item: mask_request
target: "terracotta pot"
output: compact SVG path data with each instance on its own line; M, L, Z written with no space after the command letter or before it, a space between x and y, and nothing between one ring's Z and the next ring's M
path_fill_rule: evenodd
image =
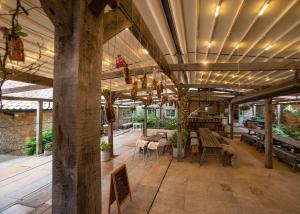
M107 101L105 105L105 109L107 121L110 123L116 122L115 121L115 117L114 108L111 102L109 101Z
M174 148L173 146L172 152L172 156L176 158L178 157L178 148ZM183 147L182 149L182 158L183 158L185 153L185 149Z
M19 61L23 61L24 63L25 57L24 52L24 48L23 43L21 38L17 36L13 36L8 42L9 50L9 58L10 60Z
M48 156L52 155L52 151L50 150L44 150L44 156Z
M111 156L109 151L101 151L101 155L100 153L101 157L101 161L104 162L110 160Z

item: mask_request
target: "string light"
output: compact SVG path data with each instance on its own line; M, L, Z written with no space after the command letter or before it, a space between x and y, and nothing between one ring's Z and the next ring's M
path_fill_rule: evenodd
M268 0L263 6L259 12L258 15L259 16L263 15L263 14L269 5L270 1L271 0Z

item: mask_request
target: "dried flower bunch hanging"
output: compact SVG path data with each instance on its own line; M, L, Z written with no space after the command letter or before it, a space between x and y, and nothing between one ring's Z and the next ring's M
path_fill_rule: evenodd
M138 81L136 80L135 79L132 85L131 94L131 95L134 99L137 95L138 89Z
M141 79L141 85L142 89L147 89L147 77L148 71L146 70L144 70L144 73L142 78Z
M156 86L157 94L158 99L161 99L161 95L163 91L163 86L162 81L159 82L161 83Z
M151 91L149 91L147 97L147 105L151 105L153 100L153 92Z
M115 122L115 114L113 104L117 98L117 94L116 93L111 91L107 89L104 89L102 93L106 101L105 105L105 109L107 120L110 124L111 123Z
M152 86L156 86L157 84L157 69L155 68L153 68L152 77Z
M129 68L128 69L128 65L123 57L119 54L118 53L116 60L115 67L118 69L123 69L123 74L125 81L126 84L131 84L132 82L132 81Z
M168 101L168 99L167 95L163 94L161 100L161 105L163 105L167 103Z

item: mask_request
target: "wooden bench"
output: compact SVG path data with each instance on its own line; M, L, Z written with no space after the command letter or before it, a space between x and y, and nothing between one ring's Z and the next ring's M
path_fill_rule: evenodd
M300 154L293 153L286 150L282 148L275 145L273 147L273 152L277 157L280 160L292 166L293 173L294 171L295 173L297 169L300 164Z

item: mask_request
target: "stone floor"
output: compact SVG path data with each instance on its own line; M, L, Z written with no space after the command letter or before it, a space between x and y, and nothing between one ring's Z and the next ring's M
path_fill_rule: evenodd
M170 213L257 213L282 213L293 214L300 213L300 172L294 174L287 165L274 160L274 170L264 169L264 154L256 152L254 147L240 143L237 139L232 143L238 155L238 168L222 167L218 158L210 158L204 161L203 166L199 166L198 157L187 157L181 162L172 159L167 155L163 156L157 161L154 156L145 163L141 157L137 156L133 158L135 140L141 136L141 132L129 132L123 133L117 132L115 138L115 153L117 157L107 162L102 163L102 203L103 213L107 213L108 207L109 185L110 172L121 164L126 162L132 191L133 201L127 200L122 206L121 212L130 214L141 213L165 214ZM42 157L23 157L0 163L0 213L51 213L51 180L52 156ZM116 207L113 203L111 213L117 213ZM149 130L149 135L156 131Z
M206 213L204 214L217 213L239 213L255 213L259 214L276 213L280 213L293 214L300 213L300 173L294 173L283 163L274 160L274 170L269 170L264 168L264 154L256 152L255 148L241 143L237 139L233 144L238 154L239 166L236 168L226 167L222 167L219 161L215 158L207 159L202 166L198 165L197 158L187 158L182 162L172 161L169 169L166 175L153 205L150 213L157 214Z

